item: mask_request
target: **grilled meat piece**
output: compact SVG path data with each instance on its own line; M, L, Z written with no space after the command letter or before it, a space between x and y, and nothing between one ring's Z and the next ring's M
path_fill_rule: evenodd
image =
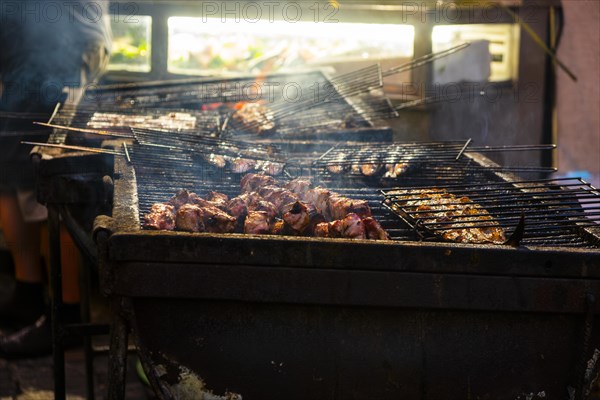
M235 111L232 115L233 120L243 125L243 127L252 133L263 134L272 132L275 128L274 116L272 111L266 106L255 103L245 103L241 108Z
M244 233L251 234L267 234L271 232L270 221L272 220L266 211L249 211L245 219L244 224Z
M222 210L227 211L227 205L229 201L229 199L227 195L219 192L211 191L205 196L206 200Z
M258 194L268 201L274 204L279 212L283 213L282 207L289 204L293 203L299 200L298 196L286 189L277 186L271 185L262 188L258 190Z
M396 163L394 164L386 164L385 167L386 172L384 173L384 177L389 178L395 178L402 175L403 174L408 170L410 164L408 163Z
M241 178L241 192L246 193L256 191L260 188L267 186L273 185L277 185L277 181L271 176L260 174L256 174L250 173Z
M326 222L322 222L317 224L316 224L313 231L315 237L330 237L329 235L329 231L330 223Z
M237 158L232 160L230 166L230 170L234 173L245 173L249 171L254 169L256 166L256 161L254 160L241 158Z
M344 224L342 220L335 220L331 222L330 221L328 230L329 236L329 237L334 238L340 238L344 237Z
M239 196L245 201L249 208L250 207L255 207L256 204L261 201L266 200L256 192L250 192L248 193L244 193Z
M326 218L320 213L316 209L311 203L307 205L309 212L309 220L308 224L303 233L307 236L315 235L316 227L320 224L326 222Z
M366 234L365 227L360 216L354 213L348 213L342 220L342 237L346 238L357 239L366 239Z
M389 235L373 217L367 217L362 220L365 228L366 234L367 239L381 240L390 240Z
M302 199L305 203L313 204L318 212L323 215L326 219L330 219L329 206L329 199L331 195L330 191L324 188L318 186L313 189L310 189L305 192Z
M182 189L176 193L176 195L171 198L168 202L168 204L171 204L176 210L180 207L185 204L192 203L200 198L199 196L185 189Z
M301 201L296 201L283 215L283 219L286 225L290 227L294 232L301 233L305 231L309 224L310 220L309 215L309 211L306 205L300 202Z
M203 220L205 225L206 232L217 233L230 233L234 232L236 227L237 219L218 208L214 206L205 206L201 207L204 214Z
M370 177L375 175L382 169L382 165L380 164L363 164L361 165L360 166L360 171L362 175Z
M222 155L212 153L209 155L205 155L203 158L210 164L218 168L225 168L227 161L226 157Z
M276 235L281 235L285 234L285 223L284 221L280 219L276 219L274 223L272 224L271 229L271 234Z
M371 211L367 201L352 199L334 194L328 198L329 212L330 217L335 220L344 218L348 213L355 213L362 218L365 218L371 216Z
M151 208L150 212L144 215L144 227L152 229L161 230L171 230L175 229L175 221L176 217L175 212L175 208L173 205L165 203L155 203Z
M260 200L251 203L247 208L252 211L257 211L266 212L270 219L274 219L279 213L277 207L272 203L268 201L264 200Z
M204 213L203 209L199 206L195 204L183 204L178 210L176 216L176 228L182 231L197 232L201 232L205 231L204 218Z
M389 240L389 236L374 218L370 217L361 220L358 214L350 213L342 219L329 222L321 222L316 224L314 228L314 236L319 237L342 238L371 239L380 240Z
M412 216L411 211L419 211L416 218L420 223L433 224L424 229L429 229L444 240L463 243L472 243L479 244L484 243L503 244L506 240L505 231L487 210L466 196L458 197L444 189L425 189L416 191L399 190L388 193L397 196L396 201L392 203L392 208L410 219L416 219ZM490 225L487 227L470 227L471 225ZM408 200L402 200L403 195Z
M261 171L269 175L274 175L272 176L280 175L283 171L285 164L281 163L274 162L268 161L258 161L255 168L256 170Z
M329 165L328 167L327 165L327 170L331 173L336 174L340 174L347 170L348 169L346 166L342 165Z
M290 181L283 186L291 191L302 198L303 198L307 191L312 188L312 183L310 179L299 177L301 178L296 178Z
M231 215L237 218L244 217L248 214L248 207L245 199L241 195L233 198L227 203L227 207L226 211Z
M130 127L151 129L177 131L194 130L196 127L196 117L188 113L176 112L171 112L165 115L145 115L127 114L107 113L95 112L86 126L97 129L104 129L114 127Z

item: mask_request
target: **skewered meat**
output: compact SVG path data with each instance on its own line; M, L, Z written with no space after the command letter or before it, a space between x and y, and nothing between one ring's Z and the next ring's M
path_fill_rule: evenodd
M235 173L245 173L249 171L254 169L256 165L256 161L254 160L242 158L237 158L232 160L230 167L231 171Z
M152 229L163 230L173 230L175 227L175 209L173 205L164 203L155 203L152 207L149 213L144 216L144 227Z
M381 164L363 164L361 165L360 166L360 172L365 176L373 176L377 174L381 169L382 168Z
M312 186L312 182L308 179L304 178L295 178L283 186L288 189L302 198L306 193Z
M344 229L344 225L342 220L335 220L331 222L330 221L328 230L329 234L329 237L334 238L341 238L343 237Z
M176 131L195 130L197 118L189 113L175 112L171 112L165 115L143 115L127 114L107 113L95 112L87 124L88 127L96 129L104 129L114 127L128 127Z
M280 219L276 219L272 226L271 227L271 231L270 233L274 235L280 235L285 234L285 223L284 221Z
M312 188L312 182L305 178L295 179L282 186L271 176L259 174L247 174L241 180L241 194L229 200L225 194L212 191L204 198L186 190L182 189L166 203L155 204L150 213L145 216L145 227L156 229L175 229L193 232L227 233L235 231L249 233L266 234L300 235L337 238L369 238L382 240L389 239L387 233L371 216L371 211L366 201L347 198L319 186Z
M364 224L360 217L356 214L350 213L340 220L336 220L328 223L324 222L320 223L315 226L315 236L321 237L338 238L363 239L367 238Z
M327 222L322 222L315 225L314 230L313 232L315 237L330 237L329 230L329 226L331 225Z
M318 186L312 189L307 190L303 197L303 199L306 203L313 204L318 212L324 216L329 219L330 218L329 207L329 199L331 195L330 191L324 188Z
M277 181L272 177L267 175L257 174L252 174L252 173L244 176L241 180L241 189L242 193L246 193L255 191L264 186L277 185Z
M233 198L228 202L226 210L231 215L237 218L244 217L248 212L248 207L245 199L241 195Z
M314 235L317 225L322 224L320 223L326 222L326 218L323 214L319 213L313 205L309 205L309 221L307 226L304 231L304 234L308 236Z
M225 211L227 210L227 205L229 201L229 199L227 195L219 192L211 191L205 196L206 200L214 205L219 208Z
M310 220L309 215L309 211L306 205L299 201L296 201L283 215L283 219L286 225L290 227L293 231L299 233L304 232L308 225Z
M183 204L178 210L176 216L176 228L182 231L197 232L201 232L205 231L204 218L204 213L203 209L199 206L195 204Z
M385 167L386 171L384 175L384 177L389 178L395 178L402 175L403 174L407 171L410 165L409 163L396 163L394 164L386 164Z
M227 161L225 156L217 154L212 153L209 155L204 156L204 159L210 164L218 168L224 168L226 165Z
M176 195L171 198L168 202L168 204L171 204L176 210L184 204L193 203L197 202L201 198L194 193L192 193L185 189L182 189L176 193Z
M283 171L285 164L281 163L274 162L268 161L258 161L256 164L255 169L263 172L269 175L274 175L272 176L280 175Z
M329 212L332 219L341 219L349 213L355 213L362 218L365 218L371 216L371 210L366 201L353 199L333 194L328 198Z
M282 207L289 204L293 203L299 200L298 196L288 190L274 185L270 185L259 189L258 193L266 200L274 204L279 211L283 213Z
M334 174L340 174L348 169L343 165L328 165L327 168L328 171Z
M244 128L253 133L260 134L270 133L275 129L275 125L273 112L266 106L255 103L245 103L241 108L235 111L232 115L233 120L243 125Z
M367 239L383 240L390 240L389 235L373 217L367 217L362 220L365 228L366 234Z
M272 203L268 201L264 200L258 200L249 204L248 209L252 211L257 211L266 212L270 219L274 219L279 213L277 207Z
M206 206L202 208L204 217L203 222L204 220L205 228L206 232L217 233L233 233L236 227L237 218L233 217L220 209L216 207L212 206Z
M420 223L433 224L430 229L443 239L455 242L480 244L484 243L503 244L506 240L504 229L498 223L487 210L466 196L458 197L444 189L425 189L414 192L405 190L394 191L388 192L397 197L397 201L392 203L392 208L411 219L411 211L417 211ZM472 227L476 224L490 225L486 227ZM402 200L402 196L408 196L407 200Z
M251 234L267 234L271 232L271 228L269 222L273 219L269 217L268 212L262 211L249 211L245 219L244 224L244 233Z
M342 220L342 237L346 238L357 239L365 239L366 237L365 227L361 219L357 214L353 213L348 213Z

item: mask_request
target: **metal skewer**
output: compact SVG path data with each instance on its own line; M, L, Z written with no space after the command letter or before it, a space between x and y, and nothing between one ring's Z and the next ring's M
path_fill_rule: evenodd
M38 122L33 122L34 124L53 128L58 129L76 132L92 134L104 136L109 136L127 138L132 138L131 135L126 135L104 130L100 130L85 128L80 128L58 125L48 123Z
M60 148L64 149L85 151L89 152L100 153L115 155L123 155L123 153L113 150L106 149L81 146L71 145L57 144L38 142L21 141L20 143L25 144L37 146L48 147Z

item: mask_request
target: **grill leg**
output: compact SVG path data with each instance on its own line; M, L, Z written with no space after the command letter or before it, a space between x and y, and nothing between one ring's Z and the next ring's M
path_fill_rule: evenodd
M62 273L60 243L60 229L59 212L55 205L48 204L48 219L49 239L50 261L50 281L52 292L51 301L51 305L53 357L54 379L54 394L55 400L65 400L66 396L64 348L63 343L62 310L63 303L62 296Z
M128 345L128 324L123 314L123 299L116 295L112 300L111 309L112 318L110 330L109 370L108 397L109 400L123 400L125 393L125 381Z
M81 303L81 320L83 324L90 324L91 320L90 315L91 304L90 297L90 266L86 260L83 264L80 270L80 281ZM86 400L95 400L94 385L94 378L93 359L94 355L92 347L92 336L88 334L84 334L83 339L86 381Z

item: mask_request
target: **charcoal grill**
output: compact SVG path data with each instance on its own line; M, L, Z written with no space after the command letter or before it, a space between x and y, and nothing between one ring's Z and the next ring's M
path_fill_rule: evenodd
M111 336L111 398L122 398L125 343L131 327L141 357L156 393L163 399L173 398L171 386L177 379L165 372L165 360L194 370L215 393L238 392L246 399L314 399L479 398L512 399L534 395L565 399L570 388L582 399L591 383L584 376L597 373L595 363L587 363L600 343L597 328L600 255L597 227L587 228L592 238L575 231L569 248L560 242L542 240L518 247L416 241L413 230L382 205L375 183L347 175L333 179L325 173L314 177L346 196L368 199L375 215L395 239L391 241L379 241L151 231L141 229L140 217L154 202L163 202L182 187L204 194L210 190L237 193L240 176L206 166L184 167L174 158L136 166L134 149L132 161L115 156L113 215L97 217L95 227L103 289L112 297L117 318ZM452 176L484 176L492 183L515 179L480 154L472 153L468 157L479 166L478 175L459 169L452 172Z
M76 108L64 104L53 117L52 124L86 129L95 112L117 113L127 115L154 115L175 111L191 112L197 119L197 130L193 133L210 136L223 134L225 120L219 111L210 110L213 103L230 103L246 100L243 86L255 83L255 77L230 79L195 79L106 86L88 89L80 104ZM51 263L53 289L54 293L60 293L60 249L58 243L59 215L69 229L80 249L92 260L96 260L96 245L90 240L91 220L97 213L104 212L105 200L111 197L105 176L113 175L113 157L105 154L40 147L33 150L39 178L38 196L41 202L48 205L51 242ZM358 118L358 127L339 129L346 115L355 113L355 109L346 102L339 101L325 109L316 107L304 115L305 120L290 120L294 139L307 139L313 141L323 135L323 143L351 138L358 140L392 140L392 131L388 128L374 128L368 121ZM61 299L55 297L52 307L53 320L57 322L54 334L55 395L57 399L65 398L64 354L62 344L66 327L60 324ZM99 146L105 137L98 135L96 142L79 133L70 133L63 129L55 129L47 142L59 146L70 145ZM92 361L89 338L85 338L86 344L87 398L93 398ZM322 73L300 75L300 80L309 84L321 82L325 79ZM270 83L296 79L285 75L273 75ZM295 141L294 146L307 147L312 146L308 141ZM120 134L130 135L130 128L115 129ZM295 126L302 123L309 128L302 130ZM291 142L275 137L272 141ZM77 208L83 209L84 213L76 212ZM319 123L308 124L313 119ZM93 328L94 333L103 331Z

